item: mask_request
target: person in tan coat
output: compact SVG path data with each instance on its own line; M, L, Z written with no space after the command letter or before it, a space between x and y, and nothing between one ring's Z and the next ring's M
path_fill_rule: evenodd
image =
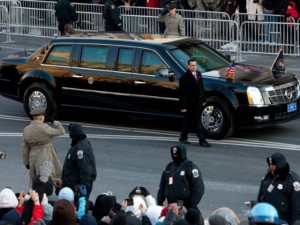
M177 13L176 12L176 7L175 3L171 3L169 6L169 13L165 15L163 15L161 14L158 19L158 22L164 22L166 27L164 34L167 35L185 36L185 30L182 16Z
M61 123L54 120L51 127L48 123L44 123L45 119L45 110L42 108L37 108L29 112L33 119L29 125L25 127L23 134L23 142L22 146L23 156L23 162L25 166L29 171L29 187L33 186L32 185L32 178L40 174L40 167L45 161L49 161L53 164L53 168L50 174L54 181L56 180L60 180L62 173L62 167L55 150L52 142L53 137L63 135L65 134L65 130Z

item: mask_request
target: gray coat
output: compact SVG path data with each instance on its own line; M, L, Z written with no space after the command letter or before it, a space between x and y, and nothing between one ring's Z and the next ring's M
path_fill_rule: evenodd
M32 120L30 124L25 127L23 134L23 142L22 146L23 152L23 162L25 166L30 164L29 177L29 186L31 187L33 177L40 174L40 167L44 161L51 161L53 164L53 168L50 176L54 179L61 178L62 172L62 168L60 162L58 158L55 150L52 144L52 139L53 137L65 134L65 130L60 122L56 121L53 122L53 126L51 126L38 120Z
M171 16L170 13L169 13L164 16L165 15L160 15L158 19L158 22L164 22L166 26L165 35L172 35L181 36L185 36L185 31L184 27L183 20L182 16L176 13L174 16Z

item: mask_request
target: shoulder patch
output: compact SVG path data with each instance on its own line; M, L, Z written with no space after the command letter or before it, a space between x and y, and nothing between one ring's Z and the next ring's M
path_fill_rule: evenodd
M82 159L83 157L83 151L82 150L78 150L77 153L77 155L78 159Z
M294 190L298 192L299 190L300 192L300 183L297 181L293 182L293 184Z
M194 178L198 178L199 177L199 173L198 169L193 169L192 172Z

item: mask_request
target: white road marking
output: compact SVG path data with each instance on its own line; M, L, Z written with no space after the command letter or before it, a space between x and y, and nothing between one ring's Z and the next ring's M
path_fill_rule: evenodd
M115 135L107 134L109 135L93 134L91 133L86 135L90 138L99 139L108 139L129 140L152 141L178 142L178 138L179 132L172 132L156 130L150 130L137 128L121 127L108 126L79 123L84 127L96 129L108 130L112 130L122 132L130 132L142 134L146 135ZM277 142L265 141L251 139L239 138L229 138L222 140L209 140L209 142L215 145L241 146L260 148L280 149L285 150L296 151L300 151L300 145ZM21 121L31 121L26 117L20 117L4 115L0 115L0 119L8 120ZM0 132L0 137L22 137L23 133L18 133L10 132L12 133L4 132ZM189 138L189 142L197 143L198 139L194 136L195 137ZM65 138L69 138L69 134L67 134L58 137ZM60 121L65 125L68 125L72 122Z

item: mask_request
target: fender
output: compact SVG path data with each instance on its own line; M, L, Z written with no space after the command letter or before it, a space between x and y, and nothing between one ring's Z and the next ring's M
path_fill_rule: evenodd
M28 83L26 81L30 79L45 81L48 84L53 88L56 88L56 82L53 76L52 76L43 70L33 70L29 72L24 74L21 78L20 81L19 86L22 87L24 83Z
M219 85L218 82L214 82L208 81L210 82L205 82L207 80L204 80L205 86L205 90L207 94L207 97L217 95L214 93L218 93L218 96L221 96L229 101L234 109L236 109L239 107L240 103L235 94L235 88L237 88L233 85L231 86L225 85L224 87L224 82L222 82L222 85Z

